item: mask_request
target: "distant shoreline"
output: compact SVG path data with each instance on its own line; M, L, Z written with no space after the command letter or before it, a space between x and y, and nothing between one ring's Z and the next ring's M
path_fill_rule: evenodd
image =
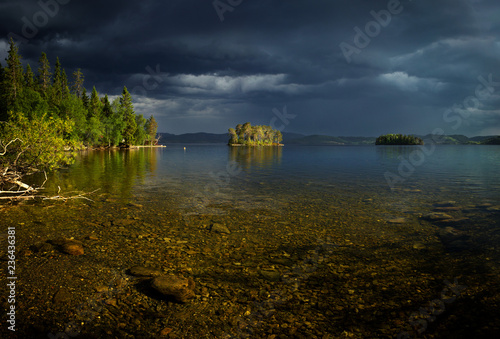
M278 147L282 147L285 145L283 144L265 144L261 145L249 144L251 145L243 144L228 144L228 146L233 147L271 147L273 146Z

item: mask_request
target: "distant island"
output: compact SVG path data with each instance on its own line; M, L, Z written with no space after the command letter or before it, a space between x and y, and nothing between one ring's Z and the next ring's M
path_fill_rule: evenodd
M228 146L282 146L281 142L283 138L281 132L272 128L271 126L262 125L252 126L248 121L244 124L239 124L234 128L229 128L229 134L230 138L228 142Z
M394 134L385 134L387 135L382 135L377 138L375 142L376 145L422 145L425 143L424 142L421 138L410 135Z

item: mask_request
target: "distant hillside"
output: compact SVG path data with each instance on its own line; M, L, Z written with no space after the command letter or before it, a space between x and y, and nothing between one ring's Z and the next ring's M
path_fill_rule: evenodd
M494 138L494 136L478 136L470 138L466 136L462 135L444 135L439 138L436 143L439 144L453 144L457 145L460 144L479 144L485 141L486 140ZM421 138L425 140L429 140L433 137L429 134L425 136L421 136Z
M230 138L228 133L218 134L199 132L201 133L189 133L177 135L168 133L159 133L160 137L159 144L176 143L222 143L227 144ZM295 133L289 133L283 132L283 142L289 142L304 137L304 135Z
M288 141L284 138L284 143L294 144L309 145L370 145L375 143L375 137L336 137L324 135L312 135Z
M160 137L159 143L163 144L168 143L227 143L228 139L229 139L228 134L216 134L200 132L201 133L189 133L177 135L166 133L159 133Z
M487 138L488 139L482 141L481 143L487 145L500 145L500 136L495 136L497 137L493 137Z
M282 132L284 144L311 145L374 145L376 137L347 137L343 136L337 137L325 135L311 135L307 136L302 134ZM178 143L218 143L227 144L230 135L226 133L221 134L205 133L201 132L199 133L189 133L177 135L166 133L159 133L160 137L159 144ZM449 135L440 137L440 144L496 144L500 141L500 136L478 136L470 138L463 135ZM426 140L430 140L432 136L431 134L424 136L414 135Z

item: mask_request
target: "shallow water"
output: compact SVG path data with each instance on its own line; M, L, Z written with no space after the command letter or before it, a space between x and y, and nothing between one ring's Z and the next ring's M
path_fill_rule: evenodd
M30 205L26 220L14 220L33 225L31 240L60 232L67 236L82 236L91 229L111 243L120 239L152 234L177 238L181 247L185 237L192 247L186 250L196 253L202 248L252 248L247 255L228 252L227 264L248 268L248 287L252 285L252 267L278 270L285 278L288 269L269 264L256 264L276 255L285 256L276 261L303 258L302 251L312 251L328 242L338 249L338 255L329 254L317 274L330 282L334 277L342 282L342 294L332 312L331 321L347 310L351 303L356 304L351 323L345 321L340 325L350 330L317 326L315 335L347 333L346 337L358 337L406 334L446 337L445 333L453 333L457 337L480 333L496 333L498 317L491 315L476 327L463 329L459 322L475 320L473 312L468 314L467 308L485 306L471 301L487 295L489 306L498 304L498 290L491 287L498 283L500 268L500 177L497 172L500 162L500 148L495 146L440 146L433 148L390 146L339 147L335 146L296 146L249 148L219 145L170 145L165 148L140 149L124 151L99 151L82 153L72 167L50 174L44 194L70 195L100 190L89 196L94 202L72 200L51 207ZM435 322L418 310L427 302L440 300L440 292L451 282L468 287L464 293L469 303L453 303L456 311L449 311ZM227 240L213 239L204 230L214 222L225 224L232 232ZM211 266L223 262L225 254L212 263L207 258L194 275L202 283L211 277ZM379 318L390 317L386 324L374 320L385 302L400 305ZM422 331L409 316L416 314L425 322L439 325ZM130 254L117 248L114 254L119 265L127 265ZM313 276L303 275L302 286L321 285ZM142 252L157 251L152 239L138 248ZM447 213L451 218L429 220L429 213ZM370 290L393 284L390 298L383 287L378 293ZM129 227L122 218L141 221ZM274 287L282 292L289 288L282 279L282 285ZM373 315L361 315L360 310L372 309ZM39 218L46 221L40 228L33 220ZM332 286L328 282L321 291L326 294ZM275 333L264 325L260 326L266 334ZM290 309L283 310L284 314L292 312L294 303L290 302Z

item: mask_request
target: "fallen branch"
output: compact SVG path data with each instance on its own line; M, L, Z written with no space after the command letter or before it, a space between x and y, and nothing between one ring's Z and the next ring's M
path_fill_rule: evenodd
M65 201L73 199L84 199L92 202L96 202L95 201L89 198L85 197L85 195L89 195L94 193L100 190L100 189L93 190L95 191L85 193L81 193L75 196L66 197L64 196L56 195L58 196L48 197L43 197L43 200L60 200ZM60 187L59 190L60 192Z

